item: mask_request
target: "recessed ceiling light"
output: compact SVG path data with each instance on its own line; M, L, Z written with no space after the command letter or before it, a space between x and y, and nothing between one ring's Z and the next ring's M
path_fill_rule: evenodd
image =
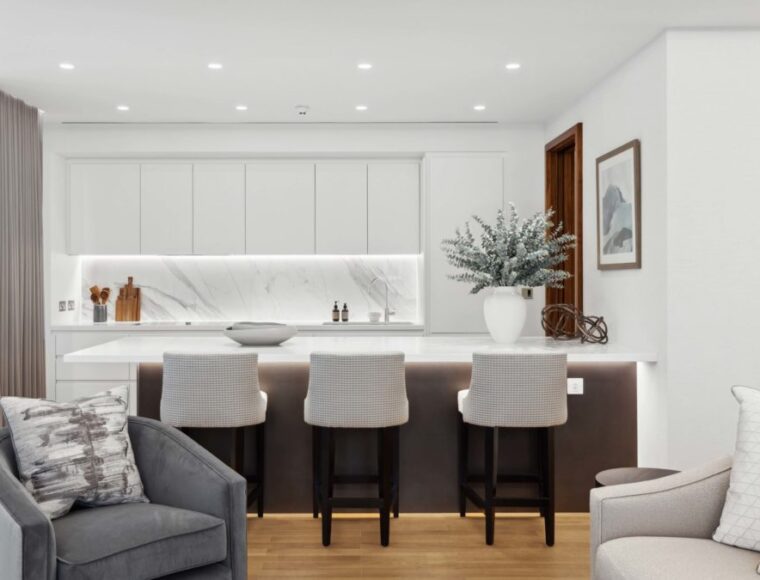
M517 70L521 68L521 67L520 63L512 62L513 63L508 63L505 68L508 70Z
M116 107L118 111L125 112L130 110L130 107L127 105L117 105L117 107Z
M63 69L64 70L72 70L75 68L74 64L67 62L63 62L59 64L59 68Z
M223 65L220 63L214 62L212 62L207 65L209 69L214 70L219 70L223 68Z
M357 66L358 69L363 70L369 70L373 68L373 66L371 63L363 62L364 63L359 63Z
M246 111L248 110L248 106L246 105L238 105L234 108L238 111Z
M366 105L356 105L355 109L358 111L366 111L368 110L368 106Z
M486 106L482 104L478 104L473 107L473 109L476 111L484 111L486 108Z

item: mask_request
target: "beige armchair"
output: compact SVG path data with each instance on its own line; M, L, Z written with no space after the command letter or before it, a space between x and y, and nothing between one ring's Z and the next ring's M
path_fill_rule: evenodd
M758 580L757 570L760 553L736 548L715 542L711 538L719 522L729 483L731 458L724 458L699 468L651 481L593 489L590 498L591 520L591 557L592 575L595 580L671 579L686 578L692 580L749 579Z

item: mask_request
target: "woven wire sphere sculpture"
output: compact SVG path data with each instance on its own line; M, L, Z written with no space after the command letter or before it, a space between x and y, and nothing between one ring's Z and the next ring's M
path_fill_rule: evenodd
M571 340L580 338L582 343L606 344L608 340L608 330L607 325L602 316L587 316L573 305L569 304L557 304L547 306L542 309L542 327L549 336L558 340ZM572 331L567 330L572 327Z

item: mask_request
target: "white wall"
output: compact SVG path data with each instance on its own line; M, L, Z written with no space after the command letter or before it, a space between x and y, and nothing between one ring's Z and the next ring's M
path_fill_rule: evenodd
M760 31L678 32L668 34L668 92L667 96L668 168L668 325L670 452L672 464L677 467L692 465L733 450L738 406L728 391L733 384L760 385L760 244L757 225L760 212L760 107Z
M476 123L472 124L327 125L319 124L247 125L165 125L156 124L134 125L47 125L44 130L45 186L46 279L47 320L50 325L79 320L78 312L58 314L57 300L78 299L81 276L78 258L65 255L65 157L185 156L222 157L247 156L360 156L377 155L421 157L424 152L493 151L507 153L506 169L508 198L516 201L541 199L543 194L542 157L543 132L539 125L509 126ZM539 329L537 321L532 328Z
M666 69L665 36L646 47L590 91L577 103L546 124L544 137L547 142L578 122L583 122L584 311L589 314L603 315L609 327L610 340L616 343L658 351L659 359L655 369L643 369L639 374L639 462L643 465L663 465L667 463L666 447L663 442L667 433L666 400L663 378L668 364L666 356L666 120ZM603 271L597 269L596 190L596 158L633 139L641 140L642 195L642 269Z

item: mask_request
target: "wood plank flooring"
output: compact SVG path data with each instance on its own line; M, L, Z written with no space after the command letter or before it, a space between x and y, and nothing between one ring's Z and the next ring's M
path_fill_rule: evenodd
M543 520L533 515L508 514L497 516L495 545L490 547L484 543L484 519L476 514L463 519L455 515L404 515L391 523L391 546L383 549L379 543L379 523L376 516L336 515L333 522L332 544L328 549L321 546L320 523L309 515L266 515L264 519L249 518L248 546L249 550L249 577L257 580L291 578L352 578L375 579L402 578L458 578L468 580L492 578L540 578L585 579L589 577L588 546L589 514L557 514L556 543L551 549L544 544Z

